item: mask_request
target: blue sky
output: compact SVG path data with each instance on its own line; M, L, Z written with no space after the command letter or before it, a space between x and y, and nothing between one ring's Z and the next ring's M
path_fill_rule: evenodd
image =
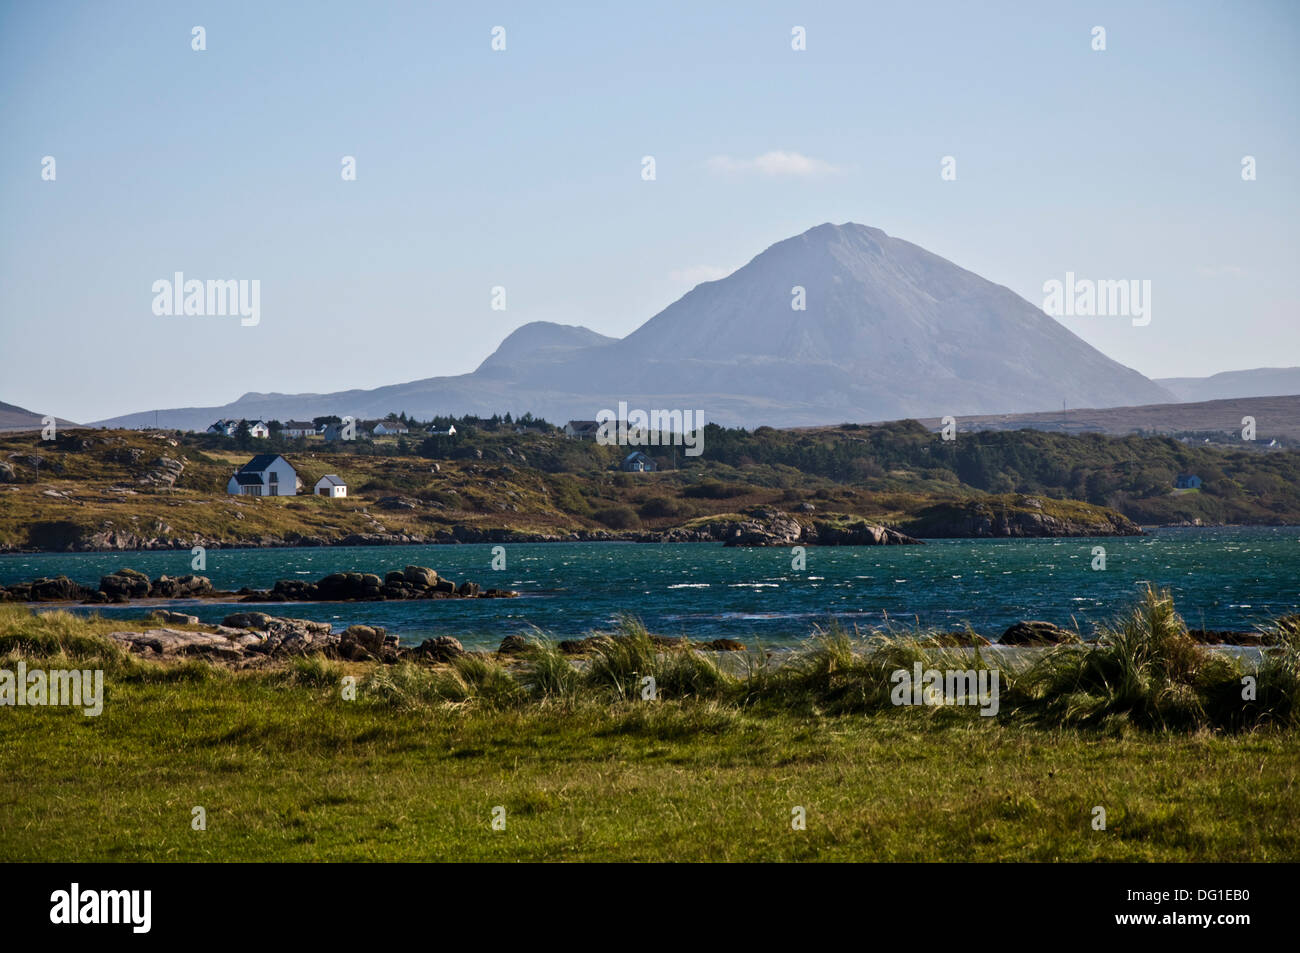
M700 281L737 268L769 245L827 220L879 226L1041 303L1043 283L1071 271L1082 277L1151 279L1152 323L1140 328L1120 318L1068 318L1063 323L1111 356L1155 378L1300 363L1300 130L1300 3L1233 3L775 3L614 5L327 3L2 3L0 25L0 400L83 421L153 407L222 404L247 391L319 392L470 371L521 323L549 319L623 336ZM151 284L179 270L188 277L260 279L262 321L153 315ZM1258 180L1242 182L1241 156L1256 156ZM357 181L341 180L341 156L356 156ZM942 156L957 158L957 181L940 180ZM792 26L807 28L807 51L791 50ZM507 288L507 311L489 308L494 285ZM641 156L655 156L657 180L642 181ZM493 26L506 27L506 51L490 49ZM205 27L207 50L191 50L192 26ZM1091 50L1093 26L1105 26L1107 50ZM45 155L56 158L56 181L40 178Z

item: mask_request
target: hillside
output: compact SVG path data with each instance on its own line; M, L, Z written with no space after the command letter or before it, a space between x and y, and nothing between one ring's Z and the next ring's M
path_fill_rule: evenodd
M1202 378L1189 377L1161 379L1155 382L1173 393L1178 400L1194 402L1254 397L1300 394L1300 367L1283 368L1262 368L1225 372Z
M1159 438L1056 435L1032 431L962 434L951 444L914 422L805 431L705 429L705 455L692 459L651 448L663 470L636 474L610 470L625 450L540 432L517 434L496 422L460 420L458 438L326 445L317 441L256 441L256 448L284 452L308 486L325 473L338 473L350 486L345 501L306 496L261 499L226 495L229 474L253 454L230 438L169 432L79 431L48 444L32 434L0 437L0 549L83 549L187 548L193 545L298 545L382 542L593 539L674 540L722 539L738 525L794 519L810 537L832 540L865 521L913 535L1106 535L1136 531L1132 523L1300 523L1300 453L1232 450ZM1180 472L1196 472L1204 482L1200 491L1175 492L1172 479Z
M11 431L40 430L43 426L43 419L46 415L37 413L15 405L0 402L0 432ZM78 427L80 425L64 419L55 417L58 428Z
M1242 420L1249 415L1256 421L1256 447L1262 447L1274 439L1292 444L1300 443L1300 395L1289 396L1255 397L1187 403L1163 404L1128 407L1071 409L1028 414L984 415L962 416L959 421L960 430L1016 430L1025 428L1065 433L1147 434L1184 435L1214 442L1228 441L1249 449L1241 440ZM932 417L919 420L929 429L939 429L942 418Z
M330 414L372 418L402 411L424 419L439 414L536 413L553 420L587 419L625 399L631 407L700 409L709 421L734 426L800 426L929 415L1028 412L1059 406L1116 406L1169 402L1173 394L1136 372L1113 361L1012 291L874 227L823 224L770 247L725 279L702 283L619 341L584 328L537 321L515 330L473 373L339 393L297 395L250 393L225 406L147 411L98 422L107 427L155 426L201 431L218 417L304 419Z

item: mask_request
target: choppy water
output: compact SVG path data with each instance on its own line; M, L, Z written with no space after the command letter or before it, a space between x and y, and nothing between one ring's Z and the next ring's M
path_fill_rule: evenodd
M342 570L382 572L412 564L431 566L447 577L522 591L521 599L270 605L271 613L333 622L339 628L358 621L385 626L408 642L448 633L469 645L494 647L504 635L534 625L561 637L607 626L623 611L640 616L653 631L702 639L723 636L777 646L803 639L812 627L836 617L849 624L877 625L889 620L957 628L968 622L980 633L993 637L1018 619L1042 619L1060 624L1102 622L1130 603L1146 580L1172 589L1183 617L1194 627L1243 630L1277 615L1300 610L1300 528L1165 528L1136 539L1005 540L942 540L915 547L810 547L805 571L791 570L791 550L725 548L719 544L508 544L506 571L491 570L491 545L431 546L208 551L205 573L219 589L268 588L277 578L314 578ZM62 574L92 585L114 568L131 567L153 576L191 573L189 552L0 555L0 584ZM233 610L229 604L178 603L204 620L216 622ZM140 615L139 606L77 608L109 615ZM1092 548L1106 548L1106 570L1094 572Z

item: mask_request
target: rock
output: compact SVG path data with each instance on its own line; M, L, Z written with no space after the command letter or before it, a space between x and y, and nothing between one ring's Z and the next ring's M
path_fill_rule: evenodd
M379 509L390 510L415 510L418 506L417 501L405 497L397 496L389 496L378 499L375 504Z
M99 589L115 601L118 597L133 598L143 598L148 596L151 588L150 579L144 574L133 569L125 568L101 577Z
M110 632L107 637L123 644L131 651L169 656L185 656L204 657L223 660L237 660L245 657L245 653L261 643L261 638L245 633L236 637L223 633L186 631L164 628L159 628L141 632Z
M386 573L384 577L385 584L402 583L406 581L403 571L397 570L393 570Z
M457 585L449 579L439 578L432 588L439 593L453 594L457 591Z
M172 625L195 625L199 624L199 619L197 616L166 610L155 610L150 615L150 617L162 622Z
M1277 639L1269 634L1258 632L1248 632L1217 630L1189 629L1188 634L1197 644L1214 645L1247 646L1258 647L1277 643Z
M1078 635L1049 622L1041 621L1022 621L1010 626L1002 635L997 644L1012 646L1054 645L1080 642Z
M388 636L383 628L364 625L352 625L341 636L338 645L338 652L343 658L355 661L363 661L377 658L386 661L395 661L397 657L398 639L394 636Z
M513 655L520 654L527 651L529 643L523 636L516 634L512 634L505 637L500 644L498 651L499 654L508 655Z
M920 639L922 643L945 647L967 647L986 646L992 644L988 639L976 633L966 630L954 630L954 631L934 633Z
M222 621L222 625L233 628L265 630L269 629L273 617L265 613L259 612L242 612L226 616Z
M414 586L425 589L434 587L438 581L438 573L430 568L412 565L407 565L401 573L406 581Z
M456 591L458 596L463 597L475 597L479 595L480 588L477 583L467 581L460 584Z
M86 599L90 594L90 590L64 575L52 578L41 578L31 582L28 594L27 601L70 601Z
M735 639L723 638L719 638L702 644L700 647L710 649L716 651L741 651L745 650L745 644Z
M448 662L465 654L462 643L453 637L447 636L440 636L432 639L427 639L418 646L416 650L418 655L435 661Z

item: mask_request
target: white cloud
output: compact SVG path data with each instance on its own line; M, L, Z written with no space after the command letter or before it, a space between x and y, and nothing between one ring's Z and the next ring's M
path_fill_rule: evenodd
M731 269L705 264L701 264L673 270L668 273L671 281L694 286L701 283L720 279L730 274Z
M805 156L796 152L772 151L753 158L737 158L721 155L707 159L707 167L715 173L733 174L754 172L769 177L781 176L812 177L832 174L840 170L826 161Z

